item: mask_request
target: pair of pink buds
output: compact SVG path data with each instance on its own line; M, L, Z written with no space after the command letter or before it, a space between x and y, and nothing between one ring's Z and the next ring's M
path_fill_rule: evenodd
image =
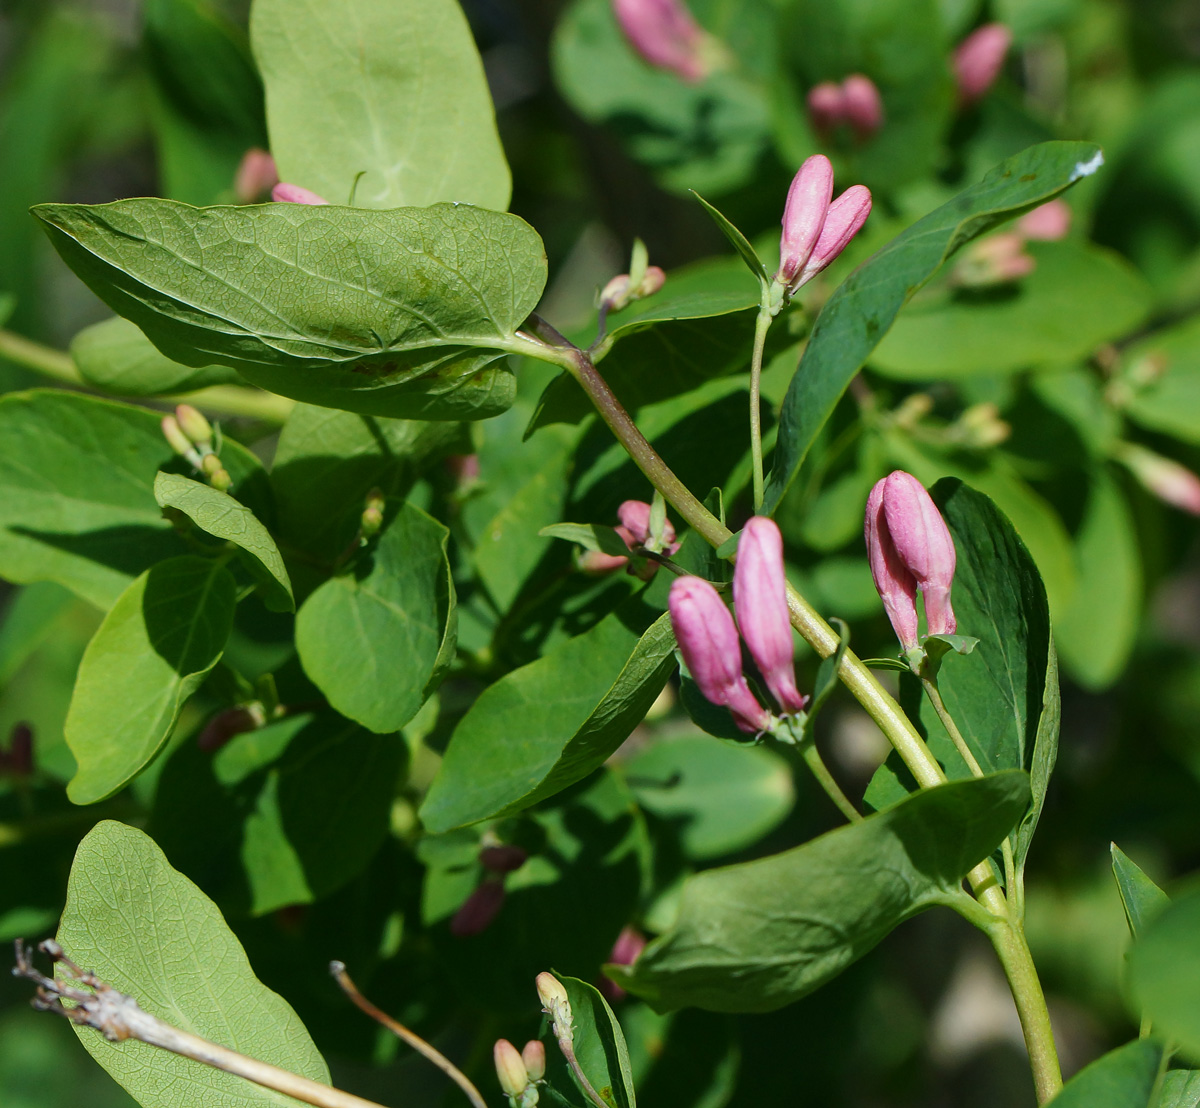
M774 281L790 296L834 261L861 228L870 213L872 201L869 189L862 185L853 185L833 201L833 168L828 158L819 154L807 158L795 176L789 190L782 221L780 265Z
M651 504L635 500L627 500L620 505L617 512L620 524L614 529L631 551L647 546L651 539ZM580 568L589 573L597 574L608 573L629 564L629 558L597 551L588 551L580 560ZM669 519L664 524L662 539L664 544L662 552L669 556L674 554L681 545L676 540L676 532ZM649 579L658 568L656 563L650 562L645 568L644 579Z
M918 647L917 588L923 593L929 634L954 634L957 628L950 597L956 562L954 542L940 513L919 480L904 471L896 471L875 484L867 500L864 533L873 580L904 651Z
M861 143L878 131L884 121L883 103L878 88L870 78L856 72L845 78L840 84L832 81L822 82L811 89L807 98L807 105L814 127L821 136L826 138L842 124L848 125Z
M793 667L794 647L788 612L781 534L773 521L765 517L753 517L746 525L739 540L733 587L737 625L719 594L709 582L697 577L679 577L672 585L669 597L670 619L683 660L702 694L713 704L729 708L738 727L748 734L771 730L776 720L751 692L743 673L738 627L767 687L785 716L803 711L809 699L797 692Z

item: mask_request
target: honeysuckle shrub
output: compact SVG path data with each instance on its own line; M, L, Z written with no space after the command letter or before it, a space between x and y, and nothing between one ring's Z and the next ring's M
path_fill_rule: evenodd
M1186 1108L1200 1096L1200 905L1187 879L1200 858L1196 518L1200 513L1200 50L1187 4L761 0L501 2L442 0L145 0L117 13L112 5L11 2L0 19L0 940L44 940L172 1026L382 1104L423 1105L463 1095L350 1005L327 971L337 959L373 1001L440 1048L495 1105L933 1104ZM280 1104L282 1095L140 1041L113 1042L67 1023L28 1011L28 980L0 988L0 1103L23 1106ZM953 608L923 605L950 577Z

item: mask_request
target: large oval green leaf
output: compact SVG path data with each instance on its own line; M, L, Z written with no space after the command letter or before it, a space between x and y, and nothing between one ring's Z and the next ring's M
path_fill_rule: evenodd
M779 431L765 503L767 511L773 511L791 483L814 440L849 383L890 328L901 308L957 248L1004 220L1048 200L1099 167L1102 155L1095 145L1079 142L1050 142L1036 145L1000 164L981 181L915 223L850 274L824 306L782 406Z
M284 180L307 187L334 203L347 202L353 190L356 206L382 209L456 201L499 210L508 208L510 175L496 127L490 94L470 28L456 0L255 0L251 22L252 47L265 83L271 149Z
M1129 953L1130 986L1144 1017L1152 1022L1157 1033L1178 1045L1183 1055L1193 1064L1200 1063L1200 1006L1196 1003L1200 990L1200 890L1194 890L1157 912Z
M153 759L169 736L183 705L220 658L230 633L236 601L236 583L219 561L189 556L162 561L137 578L115 603L84 652L64 727L66 740L79 765L67 791L71 800L79 804L95 803L123 787Z
M538 233L515 216L452 203L384 211L292 204L198 208L166 200L138 199L103 205L39 205L35 210L65 261L113 309L138 325L165 356L187 365L228 364L259 385L295 399L374 414L431 419L483 418L508 408L514 396L513 378L502 360L506 352L527 352L534 345L515 334L540 298L546 276L546 259Z
M660 1010L688 1006L728 1012L767 1012L797 1000L823 985L881 941L896 925L928 908L962 896L962 877L1003 839L1029 803L1028 777L1021 771L1008 771L982 778L951 783L917 793L885 811L827 833L791 851L756 861L706 871L686 881L675 925L649 945L632 967L606 967L613 979Z
M292 1007L255 977L242 947L211 900L171 866L155 843L143 832L113 821L102 821L81 841L69 878L66 904L57 938L70 958L134 999L147 1011L181 1029L326 1085L330 1080L324 1061ZM75 1028L82 1043L101 1066L146 1108L281 1108L296 1105L292 1099L209 1066L132 1039L112 1044L90 1028Z

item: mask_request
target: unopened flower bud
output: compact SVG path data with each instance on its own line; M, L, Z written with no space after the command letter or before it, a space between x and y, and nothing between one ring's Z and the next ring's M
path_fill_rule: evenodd
M461 489L466 489L474 485L480 480L481 472L479 454L459 454L446 456L444 464L447 471Z
M625 966L633 965L647 944L644 936L635 927L627 926L620 932L607 961L613 964ZM623 1000L627 995L626 991L606 976L598 984L599 989L606 998L614 1003Z
M629 274L621 274L611 279L604 287L600 295L601 304L608 304L610 310L619 311L629 303L631 282Z
M240 204L253 204L269 193L279 180L276 164L273 158L267 151L254 147L246 151L236 173L233 188L236 202Z
M1195 515L1200 515L1200 477L1179 463L1135 444L1123 443L1119 448L1116 456L1148 491L1166 503Z
M644 269L640 280L635 286L630 274L621 274L611 279L604 287L600 295L600 303L607 306L609 311L620 311L633 302L654 294L662 288L666 279L665 273L659 266L647 265Z
M226 492L232 485L232 478L221 463L217 455L210 453L202 458L200 467L210 486L219 491Z
M842 88L843 111L846 119L860 141L865 141L880 129L884 121L883 103L878 88L870 78L862 74L852 74L843 81Z
M795 287L799 287L811 280L836 260L864 224L871 211L872 199L869 189L862 185L854 185L847 189L830 205L819 237L808 260L795 283Z
M617 555L613 555L597 550L589 550L583 552L578 556L577 563L579 569L584 573L595 576L602 576L623 568L629 564L629 558Z
M962 414L960 422L969 444L975 447L991 447L1007 440L1011 434L1011 426L1004 420L1000 418L998 405L991 402L984 402L966 409Z
M1016 230L990 236L971 245L954 269L951 279L952 283L964 288L984 288L1009 283L1026 276L1036 268L1036 259L1025 251L1025 238Z
M543 971L536 976L536 984L538 995L544 1010L551 1018L554 1036L561 1042L570 1043L573 1039L573 1015L568 995L564 987L551 973Z
M883 499L886 479L881 479L872 489L867 500L864 531L869 563L875 586L903 650L908 651L918 645L919 621L916 606L916 580L896 551L888 531L883 505Z
M796 690L793 664L794 645L788 610L781 535L778 526L769 517L755 516L747 523L739 541L733 581L734 606L741 634L769 690L785 715L802 712L808 700Z
M706 35L680 0L612 0L616 17L624 35L636 52L652 66L675 73L685 81L695 82L705 78L711 68L706 49Z
M664 270L660 266L648 265L642 278L634 292L633 299L641 299L649 296L659 291L665 283L666 277Z
M1016 231L1028 240L1043 241L1057 241L1062 239L1068 234L1072 219L1071 208L1061 199L1054 199L1032 210L1018 220L1015 226Z
M314 206L327 206L329 202L314 192L305 188L291 183L281 182L273 187L271 194L273 201Z
M210 446L213 435L213 430L209 422L198 409L188 404L179 404L175 410L175 415L181 430L192 442L203 449Z
M541 1082L545 1076L546 1062L546 1054L544 1044L539 1040L529 1040L522 1051L521 1056L527 1072L528 1080L532 1082Z
M186 458L193 465L198 469L201 464L201 459L192 442L183 432L175 416L169 415L162 417L161 427L164 438L175 453Z
M221 711L210 720L197 736L197 745L202 751L211 752L218 750L237 735L255 730L265 724L265 716L260 705L239 705Z
M810 118L814 128L823 138L828 138L837 127L847 119L844 91L842 86L832 81L825 81L813 87L808 93L806 102Z
M496 1073L503 1092L511 1098L520 1097L528 1083L527 1070L521 1054L512 1043L505 1039L500 1039L495 1042L493 1054Z
M507 874L520 868L528 858L528 852L519 846L511 844L503 844L485 847L480 852L480 862L486 870L499 875Z
M742 673L740 645L733 619L721 598L711 584L696 576L678 577L672 584L669 596L669 608L672 625L681 655L699 690L710 702L730 709L739 728L748 733L763 731L771 727L772 717L758 702L749 688Z
M952 65L961 101L964 105L970 105L980 99L990 88L999 76L1012 41L1012 34L1008 27L1001 23L990 23L976 29L961 42L954 52Z
M386 503L382 492L374 488L367 496L360 520L360 527L363 537L370 537L378 533L383 526Z
M22 722L15 725L10 733L9 748L5 761L7 771L15 777L23 778L31 775L34 767L33 754L33 729L28 723Z
M833 170L828 158L818 153L807 158L795 175L789 190L782 219L783 228L780 249L780 265L775 280L793 292L800 284L799 278L817 243L825 223L832 195L833 183Z
M474 890L454 915L450 923L451 934L457 937L469 937L483 932L493 922L503 905L505 898L505 891L502 883L493 879L486 879Z

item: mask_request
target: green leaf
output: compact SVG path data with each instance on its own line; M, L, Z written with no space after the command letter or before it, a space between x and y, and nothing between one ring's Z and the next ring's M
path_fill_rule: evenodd
M1024 768L1031 773L1033 802L1017 833L1015 855L1018 866L1022 865L1036 826L1057 749L1058 715L1057 674L1045 591L1030 555L1011 524L988 498L954 479L944 479L930 491L956 542L957 562L952 598L959 630L980 640L970 655L946 654L937 681L946 705L984 772ZM902 698L913 719L917 719L950 777L967 777L970 773L914 680ZM864 800L873 807L882 808L913 787L897 759L891 756L870 783Z
M231 630L236 597L235 581L219 561L184 555L157 564L137 578L119 598L88 645L81 662L65 725L65 737L79 765L67 793L76 804L88 804L104 799L124 786L152 760L169 736L183 706L221 656Z
M687 858L702 862L748 848L780 824L792 810L795 798L792 774L788 763L772 750L743 743L736 746L696 734L653 742L623 765L626 777L641 807L677 829Z
M1198 1108L1200 1104L1200 1070L1171 1070L1165 1074L1158 1102L1149 1108Z
M1101 464L1089 469L1087 498L1075 540L1077 572L1076 587L1070 603L1056 620L1056 640L1064 662L1072 676L1091 691L1109 687L1124 671L1140 628L1143 590L1142 564L1135 520L1123 492L1107 467Z
M1030 242L1026 250L1036 260L1036 269L1021 281L989 290L928 289L929 300L918 298L901 312L890 331L870 357L870 366L888 375L904 379L952 378L1006 373L1037 366L1067 364L1087 358L1098 346L1129 334L1143 322L1153 305L1152 290L1129 263L1111 252L1083 242Z
M213 385L235 383L240 379L236 371L220 366L208 366L197 369L175 362L161 354L136 325L118 316L90 326L76 334L70 345L70 352L81 375L88 383L112 393L129 396L149 396L189 391Z
M1097 168L1100 151L1092 144L1076 142L1041 143L1000 164L981 181L918 221L855 270L838 288L822 310L784 402L765 509L772 512L790 485L815 438L850 381L892 325L899 310L957 248L1005 219L1045 202Z
M1175 327L1162 330L1127 348L1122 356L1122 374L1117 383L1130 393L1125 409L1131 419L1145 428L1174 436L1188 443L1200 444L1200 314Z
M181 744L171 755L158 782L150 830L171 861L229 910L260 915L288 905L310 903L339 888L364 870L385 840L406 749L399 735L375 735L329 711L295 715L232 738L213 755L192 743Z
M1110 846L1113 871L1132 938L1137 939L1151 919L1169 903L1168 897L1114 842Z
M266 606L275 611L293 611L295 606L290 579L274 539L250 509L226 493L181 475L160 472L155 480L154 493L160 506L177 509L208 534L236 545L243 562L262 587Z
M669 275L663 289L652 297L635 303L609 320L610 330L593 357L604 360L600 372L626 408L632 411L692 390L717 377L748 369L756 315L760 290L733 258L698 263ZM546 388L527 433L551 422L580 423L594 409L577 382L564 372Z
M1200 987L1200 890L1193 890L1175 900L1152 918L1129 952L1129 981L1131 992L1144 1017L1151 1021L1157 1034L1178 1045L1182 1054L1193 1064L1200 1062L1200 1007L1195 1003Z
M620 1025L604 997L591 985L576 978L554 973L566 991L572 1011L574 1034L574 1050L580 1067L595 1091L613 1108L636 1108L636 1098L627 1045Z
M542 537L558 538L575 543L589 551L601 552L614 556L628 556L629 548L613 527L596 524L559 523L540 528L538 535Z
M768 137L769 111L760 80L774 64L777 24L769 3L721 0L695 0L689 5L699 22L732 49L738 60L696 84L681 81L676 74L652 68L637 55L622 34L608 0L578 0L566 9L557 25L550 50L555 83L566 100L584 119L616 130L632 158L650 168L661 185L680 194L692 188L713 195L728 192L747 181L755 171Z
M197 208L166 200L138 199L103 205L40 205L34 210L67 264L109 307L138 325L165 356L188 365L229 364L256 384L299 400L373 414L430 419L484 418L507 408L514 398L512 376L502 360L505 352L529 348L515 333L538 302L546 277L544 250L537 233L518 217L451 203L384 211L292 204Z
M331 565L356 535L367 495L377 488L387 497L403 498L419 475L446 451L470 452L461 424L402 420L366 416L298 403L290 413L279 438L270 477L278 507L279 535L291 546Z
M255 977L242 947L213 903L192 882L172 868L154 842L143 832L113 821L101 821L80 843L68 884L66 905L56 938L70 957L122 992L134 997L143 1009L183 1030L326 1085L330 1079L324 1062L292 1006ZM202 1104L207 1108L282 1107L296 1103L289 1098L209 1066L135 1040L111 1043L89 1028L75 1028L81 1042L103 1068L146 1108Z
M765 266L752 245L742 232L715 207L706 200L695 190L691 190L696 199L710 216L748 267L751 273L756 279L764 282L768 280Z
M493 816L519 811L580 781L600 765L628 736L661 691L674 665L674 638L667 614L657 617L638 596L590 629L538 660L516 670L485 690L457 727L419 815L430 832L444 831Z
M19 584L54 580L102 609L110 606L136 575L162 559L187 549L164 519L153 495L158 470L178 463L162 436L158 413L61 390L37 390L0 397L0 576ZM242 498L263 478L260 462L239 444L226 442L220 456L235 482L232 492Z
M675 925L648 946L632 968L607 967L609 976L659 1009L694 1006L725 1012L768 1012L795 1001L824 984L882 940L898 924L935 904L948 905L962 895L961 878L1003 839L1029 803L1028 777L1019 770L925 789L885 811L830 832L785 853L752 862L705 871L686 881Z
M265 84L271 148L283 179L303 186L338 204L347 202L353 189L358 206L383 209L453 201L504 211L510 199L510 175L497 132L490 94L471 31L457 0L323 0L319 6L291 0L255 0L250 27L254 53Z
M1149 1108L1162 1054L1161 1045L1148 1041L1135 1041L1110 1052L1087 1066L1072 1078L1057 1095L1048 1102L1047 1108Z
M19 589L6 604L0 624L0 686L7 684L50 633L74 603L74 598L68 590L51 582L41 582Z
M436 686L454 653L456 636L455 601L447 555L447 529L414 506L403 503L374 546L360 554L351 571L332 578L314 592L301 607L296 620L296 646L305 672L338 711L379 734L395 731L411 720Z

